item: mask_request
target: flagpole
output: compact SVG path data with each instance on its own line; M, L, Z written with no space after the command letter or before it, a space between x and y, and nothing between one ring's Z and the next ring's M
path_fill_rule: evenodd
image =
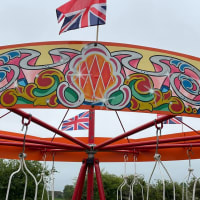
M99 25L97 25L96 34L96 42L98 42L99 38Z

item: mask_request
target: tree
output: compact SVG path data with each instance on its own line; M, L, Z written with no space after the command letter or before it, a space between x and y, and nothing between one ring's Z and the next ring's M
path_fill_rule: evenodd
M73 193L74 189L74 186L72 185L66 185L64 188L63 193L64 199L67 200L71 200L72 198Z
M194 188L195 190L195 200L200 200L200 183L198 178L197 180L193 177L188 184L189 195L192 197L193 191Z
M16 160L6 160L0 159L0 200L5 200L8 184L9 178L11 174L19 168L19 162ZM12 181L9 194L9 199L21 200L23 196L24 190L25 177L21 170L20 172L14 175ZM43 171L43 167L41 163L37 161L26 161L26 164L28 168L36 178L38 182L39 180ZM35 184L33 179L29 174L28 176L28 182L26 196L26 200L30 200L34 199L35 191ZM40 183L38 189L38 198L41 198L43 190L43 183ZM47 199L46 192L44 195L44 200ZM46 169L45 172L47 174L49 173Z
M106 172L101 172L105 195L107 200L116 200L117 194L117 189L122 182L123 182L123 178ZM162 180L158 180L155 182L150 184L149 189L149 200L159 200L163 199L163 184ZM172 200L173 198L173 185L170 181L166 180L165 181L165 200ZM75 187L75 182L74 185L66 185L64 191L63 190L65 200L70 200L73 194L73 191ZM182 198L182 184L176 182L174 183L175 187L175 192L176 200L181 200ZM141 188L139 184L135 184L134 187L133 193L134 197L134 200L140 200L142 199ZM143 177L142 176L138 176L138 180L143 187L144 191L144 197L146 200L147 192L147 185ZM97 186L96 179L94 176L94 198L95 200L99 200L98 188ZM127 200L129 195L130 191L128 187L124 187L123 190L123 200ZM87 181L85 180L83 192L82 199L83 200L87 199ZM127 179L128 184L132 184L131 183L134 177L132 176L128 176ZM191 180L189 188L190 194L192 191L194 182L193 180L193 184ZM198 192L198 188L200 188L200 183L198 183L197 188L197 194ZM200 200L198 197L195 199Z
M157 180L156 183L150 185L150 187L149 200L159 200L163 199L163 181L161 180ZM169 180L165 180L165 199L168 200L172 200L173 198L173 184ZM182 198L182 185L176 182L174 183L175 189L175 199L177 200L181 200Z
M122 177L119 177L113 174L110 174L106 172L104 173L102 173L102 179L105 193L106 199L115 200L116 200L116 196L117 194L116 192L118 187L122 182L123 181ZM97 189L96 189L97 191L99 190ZM98 196L98 194L95 195ZM99 200L99 197L98 198Z
M123 182L123 178L116 175L107 173L102 171L101 173L106 199L111 200L116 200L117 194L117 189L122 182ZM73 191L75 187L76 181L73 186L71 185L66 185L63 192L64 194L64 199L67 200L71 199L72 195L73 195ZM96 177L94 177L94 198L95 200L99 200L98 185L97 187ZM87 181L85 180L83 192L82 196L82 200L88 199L87 198ZM125 187L124 186L123 193L124 199L126 199L128 197L129 193L129 189ZM135 195L135 200L137 200L136 196L138 195L140 198L137 199L140 200L141 198L140 190L139 192L136 187L135 189L135 191L137 191ZM129 185L132 180L133 176L129 176L128 179L128 180ZM145 184L144 178L140 177L140 182L143 184ZM139 186L135 186L137 187Z

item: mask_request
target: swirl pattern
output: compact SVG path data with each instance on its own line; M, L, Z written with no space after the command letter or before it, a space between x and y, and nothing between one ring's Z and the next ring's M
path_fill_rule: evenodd
M200 73L199 66L194 65L191 59L186 59L180 56L154 54L148 57L140 48L130 48L120 50L112 46L108 47L102 44L92 43L70 48L59 47L49 48L47 53L49 57L36 48L20 48L8 50L0 54L0 99L1 107L49 107L88 108L88 106L92 106L97 109L126 110L135 111L150 112L179 115L190 115L195 116L200 114ZM145 61L152 69L143 67Z

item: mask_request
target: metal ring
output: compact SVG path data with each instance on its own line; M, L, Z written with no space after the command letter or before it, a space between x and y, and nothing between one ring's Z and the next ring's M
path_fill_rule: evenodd
M156 120L155 121L155 128L156 126L157 130L161 130L163 127L163 122L160 122L161 126L159 127L158 128L158 124Z
M25 120L25 117L22 117L22 123L24 126L28 126L30 124L32 116L33 115L29 114L28 122L23 121Z

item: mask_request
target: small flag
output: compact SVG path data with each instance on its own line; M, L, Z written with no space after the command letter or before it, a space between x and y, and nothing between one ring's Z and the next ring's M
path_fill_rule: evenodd
M81 113L78 115L70 119L63 121L61 130L65 131L76 130L84 130L89 129L89 111L87 111L82 113Z
M105 24L106 20L106 0L71 0L68 2L56 9L57 16L58 22L59 24L63 19L63 23L60 32L60 34L67 31L80 28L91 26L100 25Z
M182 121L182 117L178 116L175 117L170 119L169 119L165 121L163 121L163 124L183 124L181 123ZM157 118L161 117L162 116L164 115L157 114Z

